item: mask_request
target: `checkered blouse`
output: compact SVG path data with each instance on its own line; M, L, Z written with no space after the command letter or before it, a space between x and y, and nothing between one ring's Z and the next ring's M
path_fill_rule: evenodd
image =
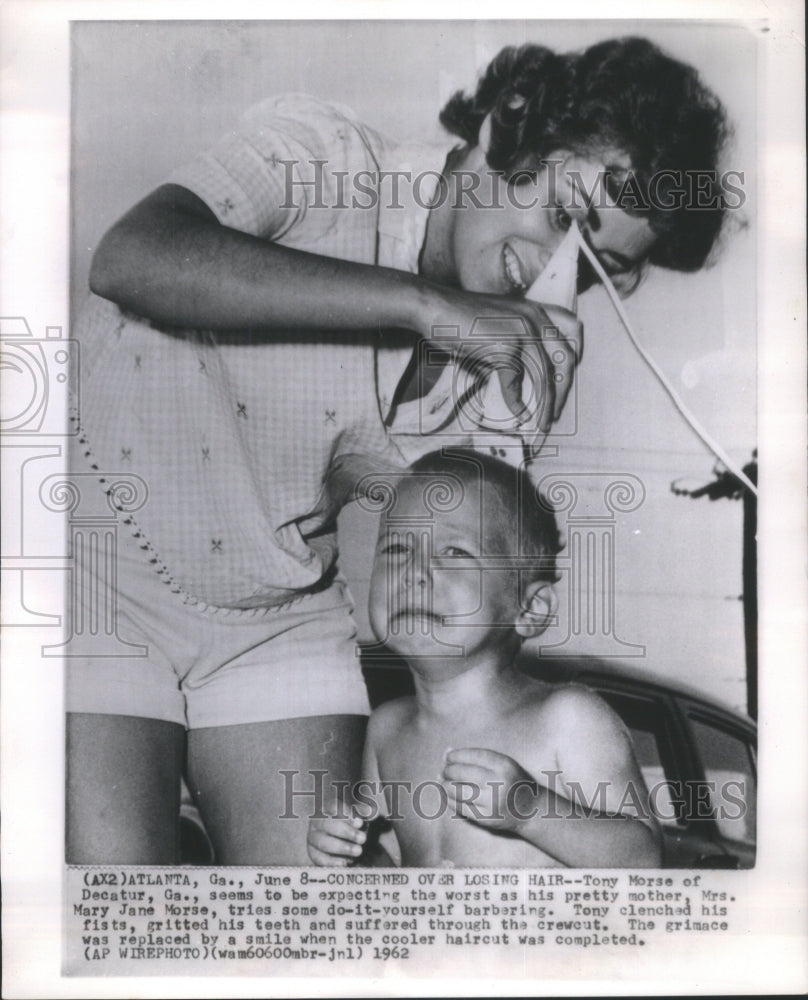
M82 350L80 427L83 454L105 481L114 472L135 472L148 484L148 502L130 519L147 558L167 584L191 603L238 608L273 606L318 583L337 555L333 535L306 540L326 519L324 484L330 464L340 454L365 452L396 460L382 425L397 384L411 355L413 342L400 333L299 334L268 343L245 334L220 340L210 331L169 332L92 295L76 331ZM334 257L415 272L425 233L428 203L450 147L400 146L361 124L348 109L298 94L267 100L249 110L231 137L169 177L201 197L224 225L292 247ZM407 171L423 179L419 187L401 182L395 198L385 186L380 171ZM357 177L380 196L374 199L347 185ZM359 208L348 208L355 193Z

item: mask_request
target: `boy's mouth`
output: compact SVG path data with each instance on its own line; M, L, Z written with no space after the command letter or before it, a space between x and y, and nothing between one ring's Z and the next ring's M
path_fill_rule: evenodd
M524 292L528 287L523 275L521 262L508 243L503 243L502 255L503 269L507 281L513 291L520 293Z
M443 616L428 610L422 609L403 609L393 614L390 619L390 624L402 619L413 621L432 621L441 626L444 620Z

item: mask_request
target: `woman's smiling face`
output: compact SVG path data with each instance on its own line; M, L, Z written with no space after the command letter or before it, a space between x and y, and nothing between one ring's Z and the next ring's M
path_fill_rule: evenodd
M468 153L455 174L455 184L450 184L451 220L448 230L446 262L455 281L468 291L520 296L537 280L574 220L610 275L629 273L646 259L656 239L646 219L632 216L618 208L606 189L607 161L625 170L629 164L617 154L604 154L603 160L558 152L549 157L538 173L508 181L485 165L483 153L477 146ZM480 183L472 190L473 174L479 175Z

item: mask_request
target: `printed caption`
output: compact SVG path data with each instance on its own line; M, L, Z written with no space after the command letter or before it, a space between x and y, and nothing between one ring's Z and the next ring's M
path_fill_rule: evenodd
M368 870L299 869L123 868L94 867L66 869L66 975L234 973L261 975L314 975L322 962L333 971L353 970L388 962L417 963L464 946L489 950L502 959L572 949L619 951L704 935L732 933L736 901L732 873L691 871L586 873L578 871Z

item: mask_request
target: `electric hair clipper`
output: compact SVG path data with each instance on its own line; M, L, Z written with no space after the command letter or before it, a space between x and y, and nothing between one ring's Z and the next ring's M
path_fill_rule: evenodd
M476 447L496 446L496 431L509 436L511 446L514 433L521 436L532 455L540 449L546 435L541 429L546 408L552 405L552 396L547 393L548 372L544 353L536 343L526 343L522 349L521 366L521 400L524 412L518 417L504 400L498 371L491 372L481 390L479 400L480 426L484 431L475 437ZM525 294L525 298L537 302L562 307L574 313L577 309L578 258L580 234L575 222L558 247L542 272Z

